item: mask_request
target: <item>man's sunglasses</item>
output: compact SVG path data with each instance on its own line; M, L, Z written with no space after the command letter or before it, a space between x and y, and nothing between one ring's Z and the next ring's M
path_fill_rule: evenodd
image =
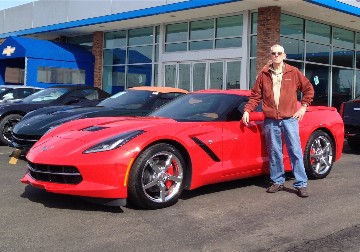
M271 52L271 55L275 56L276 55L282 55L284 53L282 52Z

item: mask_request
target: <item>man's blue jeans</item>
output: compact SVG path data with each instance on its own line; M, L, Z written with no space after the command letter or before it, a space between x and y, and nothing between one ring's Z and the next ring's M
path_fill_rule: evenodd
M264 124L266 143L269 157L270 169L270 178L274 183L282 185L285 183L285 176L283 160L282 136L283 134L292 167L292 170L296 180L293 185L295 188L306 187L307 185L307 177L304 166L303 157L300 141L298 120L294 118L280 119L280 120L265 118Z

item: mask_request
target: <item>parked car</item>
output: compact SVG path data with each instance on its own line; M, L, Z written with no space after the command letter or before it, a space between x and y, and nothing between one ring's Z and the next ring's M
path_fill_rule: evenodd
M10 144L12 140L12 129L22 118L26 114L31 111L48 106L61 105L71 105L75 104L79 106L94 106L104 99L110 96L109 94L99 88L81 85L60 85L45 89L28 96L22 100L17 102L0 104L0 143L6 145Z
M38 91L42 90L42 88L29 86L19 85L0 85L0 104L13 102L21 100L26 97Z
M12 133L12 141L11 145L16 148L23 150L25 152L49 130L59 125L69 121L82 118L86 118L106 116L121 116L125 115L138 116L144 116L157 109L164 104L184 94L189 92L180 88L143 86L144 87L134 87L118 93L104 100L94 107L54 106L38 109L25 115L21 121L14 126Z
M263 133L263 124L264 116L262 112L250 112L250 126L245 126L241 121L243 108L250 94L250 90L204 90L185 95L165 105L146 117L109 117L80 119L65 123L46 134L27 153L28 169L21 181L49 192L90 197L94 200L101 197L102 203L125 205L128 198L138 206L149 209L155 209L169 206L175 203L185 188L191 190L204 185L265 174L269 172L268 156L266 150ZM344 141L344 127L342 119L336 109L331 107L309 107L304 119L300 123L300 134L306 170L309 177L315 179L325 178L330 172L334 162L340 159ZM291 171L288 154L284 149L284 159L286 171Z
M360 96L358 96L358 97L352 100L345 102L343 102L340 109L340 113L342 117L344 122L345 132L345 137L351 149L358 151L360 151Z

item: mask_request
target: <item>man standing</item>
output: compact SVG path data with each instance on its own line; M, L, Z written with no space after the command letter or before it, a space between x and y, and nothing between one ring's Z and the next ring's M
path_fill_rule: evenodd
M275 45L271 47L271 56L272 64L262 69L258 75L250 97L249 101L244 108L244 113L242 119L245 125L248 125L249 119L249 113L262 101L263 112L265 116L264 125L264 129L270 166L270 177L273 183L267 190L268 193L274 193L283 189L285 181L285 174L283 161L282 136L283 135L288 152L295 180L293 185L297 190L298 197L309 197L306 190L307 184L307 177L304 166L299 134L299 126L298 121L302 120L307 108L313 100L314 92L313 86L309 81L297 68L284 63L286 56L284 49L281 45ZM297 110L297 91L301 91L303 95L301 102L301 108Z

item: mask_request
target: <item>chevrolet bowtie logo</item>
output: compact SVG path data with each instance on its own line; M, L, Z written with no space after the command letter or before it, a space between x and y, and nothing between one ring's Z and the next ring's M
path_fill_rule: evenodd
M3 56L5 54L7 56L11 56L11 53L12 55L15 51L15 47L8 46L5 48L4 49L2 53Z

